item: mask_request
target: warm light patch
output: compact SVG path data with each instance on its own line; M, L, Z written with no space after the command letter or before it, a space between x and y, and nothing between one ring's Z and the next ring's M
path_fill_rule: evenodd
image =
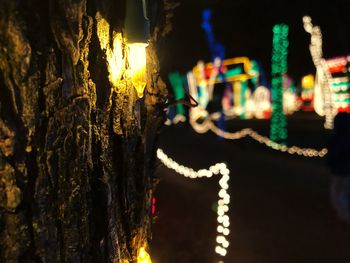
M123 40L122 37L121 33L115 33L114 31L113 36L113 50L109 49L110 52L106 53L107 57L108 66L109 74L109 81L115 86L116 86L122 75L123 71L125 68L125 62L123 58L122 47Z
M147 44L143 43L134 43L128 45L129 49L129 54L128 58L129 64L129 75L131 79L132 83L136 90L139 98L143 97L144 88L145 88L147 80L146 77L146 50Z
M152 263L150 255L149 255L143 247L142 246L139 250L138 254L137 263Z
M113 41L111 46L110 41L110 34L109 36L110 27L107 21L98 13L96 14L97 26L97 33L100 43L101 50L105 51L108 68L109 76L109 80L111 84L115 87L117 87L118 82L121 78L125 67L125 61L123 57L123 39L121 33L113 32Z
M97 34L100 42L100 46L102 50L106 50L109 45L109 33L110 27L108 22L101 16L99 12L96 14L97 26Z
M307 75L302 78L302 87L306 89L310 89L314 88L314 76L311 74Z

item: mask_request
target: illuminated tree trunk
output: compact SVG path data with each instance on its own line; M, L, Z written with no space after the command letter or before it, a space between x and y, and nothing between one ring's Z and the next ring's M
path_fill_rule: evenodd
M122 32L123 28L125 0L100 1L96 0L52 0L48 1L30 0L0 0L0 262L135 262L139 249L147 246L151 233L151 199L154 183L153 173L155 154L154 143L158 129L163 122L163 111L166 88L159 76L155 46L162 34L168 30L166 21L161 14L167 6L160 0L150 1L152 38L148 50L147 88L143 99L138 99L125 70L116 83L112 83L108 60L110 56L102 47L97 32L97 19L103 18L111 28L105 32L111 41L117 32ZM122 59L127 58L124 39L122 39Z

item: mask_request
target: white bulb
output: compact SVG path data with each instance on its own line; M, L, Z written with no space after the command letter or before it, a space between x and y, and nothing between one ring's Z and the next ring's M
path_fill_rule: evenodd
M220 244L224 242L225 240L224 236L217 236L216 240L218 244L219 243Z
M219 192L219 197L224 198L227 194L225 189L221 189Z
M223 233L224 229L220 224L217 228L217 232L222 233Z
M222 250L221 248L221 254L223 257L226 256L227 252L227 250L223 248Z
M230 232L228 228L223 228L223 229L222 233L226 236L228 236Z
M224 248L228 248L229 247L229 243L230 242L226 241L222 243L222 245Z
M216 253L221 255L222 247L220 246L216 246L215 251Z

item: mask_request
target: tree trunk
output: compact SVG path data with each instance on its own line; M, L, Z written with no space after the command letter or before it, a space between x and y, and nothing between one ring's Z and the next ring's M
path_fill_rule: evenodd
M47 1L33 0L0 0L0 262L137 262L137 254L141 247L146 248L151 235L151 198L155 183L153 176L155 153L155 141L158 129L162 124L166 88L159 75L159 68L155 48L160 38L168 29L163 10L170 9L168 4L162 0L154 0L149 3L152 38L148 49L147 84L144 98L138 99L125 69L127 67L125 41L122 37L122 51L116 59L124 61L122 73L116 83L111 80L110 60L115 34L122 33L125 13L125 0L51 0ZM99 28L98 21L103 21L109 28ZM104 40L100 37L102 33L108 37ZM104 47L102 41L108 41Z

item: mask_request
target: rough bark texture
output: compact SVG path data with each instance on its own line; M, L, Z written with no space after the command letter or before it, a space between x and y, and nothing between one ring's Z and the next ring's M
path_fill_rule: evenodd
M96 14L100 11L115 31L122 32L123 28L125 1L119 0L102 1L94 0L51 0L47 1L33 0L0 0L0 262L136 262L137 250L142 246L146 246L151 236L151 198L155 180L153 176L155 153L154 144L158 129L163 120L163 111L166 89L159 75L159 69L155 48L161 35L168 30L162 10L171 8L171 4L158 0L150 1L151 27L153 35L148 51L148 82L144 98L139 101L127 77L119 83L125 88L118 90L109 83L105 52L101 50L96 30Z

